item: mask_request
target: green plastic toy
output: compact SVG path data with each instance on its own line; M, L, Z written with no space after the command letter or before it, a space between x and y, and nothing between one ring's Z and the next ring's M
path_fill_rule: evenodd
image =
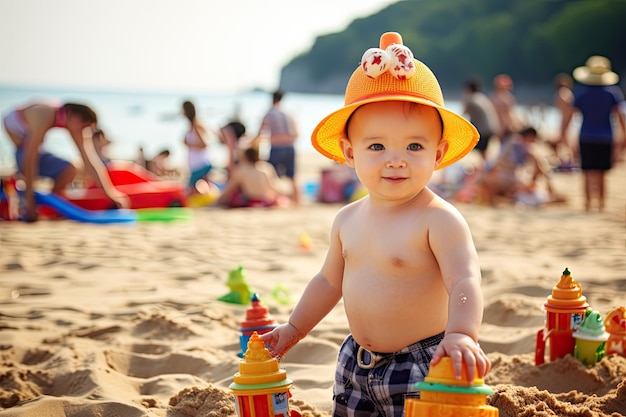
M229 271L229 277L226 285L230 288L230 292L218 298L221 301L233 304L249 305L252 292L245 279L245 275L243 272L243 266L239 265L238 268Z

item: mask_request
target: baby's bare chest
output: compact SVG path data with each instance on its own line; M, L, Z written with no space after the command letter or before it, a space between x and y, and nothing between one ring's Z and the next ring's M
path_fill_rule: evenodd
M342 244L342 252L346 268L354 270L383 271L390 274L418 272L426 267L431 267L434 260L434 256L429 246L427 229L418 224L410 224L399 222L389 222L382 224L370 224L352 228L341 236Z

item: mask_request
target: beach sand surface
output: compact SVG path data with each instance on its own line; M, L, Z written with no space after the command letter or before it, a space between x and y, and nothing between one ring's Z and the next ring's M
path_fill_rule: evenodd
M228 387L239 368L239 327L248 307L217 300L231 290L225 285L230 271L242 265L246 281L277 321L284 323L307 283L323 262L332 220L341 206L309 202L298 208L225 210L205 207L193 209L192 219L176 223L151 222L128 225L96 225L63 220L30 223L0 222L0 416L24 417L149 416L234 416L234 401ZM613 355L588 368L571 356L538 366L534 365L535 335L544 325L543 304L566 267L581 285L591 307L604 314L617 305L626 305L626 164L620 164L608 175L608 206L603 213L583 211L581 173L555 173L555 187L568 198L566 203L531 207L505 204L495 207L455 203L471 226L481 264L486 311L479 341L492 361L493 368L484 381L496 391L487 402L499 409L500 416L626 416L626 357ZM280 361L293 383L291 404L306 416L328 416L331 408L332 388L337 350L348 332L341 302L315 329ZM312 178L324 164L314 156L306 160ZM311 247L302 247L302 236L310 238Z

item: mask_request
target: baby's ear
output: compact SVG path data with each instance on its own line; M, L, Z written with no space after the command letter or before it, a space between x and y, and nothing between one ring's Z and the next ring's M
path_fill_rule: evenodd
M344 156L347 165L353 168L354 168L353 148L349 139L343 138L339 139L339 144Z
M444 157L449 147L449 143L445 140L441 140L437 147L435 164L435 168L439 166L443 160Z

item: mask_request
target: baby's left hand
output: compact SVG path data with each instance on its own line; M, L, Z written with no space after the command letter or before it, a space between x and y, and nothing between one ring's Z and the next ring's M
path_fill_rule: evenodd
M473 381L476 368L478 373L477 377L482 378L488 373L491 365L489 360L486 355L477 343L470 336L460 333L447 333L437 348L430 363L431 366L437 364L442 357L447 356L451 358L456 379L462 379L462 365L465 361L469 381Z

